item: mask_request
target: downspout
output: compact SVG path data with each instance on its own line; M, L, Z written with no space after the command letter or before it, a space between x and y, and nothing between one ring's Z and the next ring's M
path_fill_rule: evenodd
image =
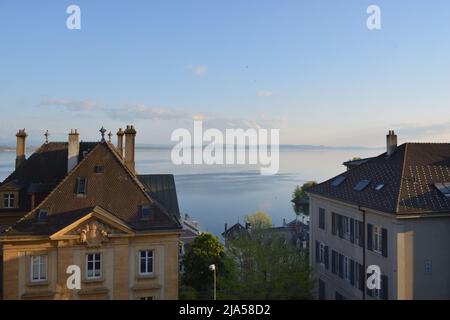
M363 215L363 230L362 234L363 238L363 270L364 274L363 281L365 281L366 269L366 211L362 209L361 210L361 205L358 205L358 209ZM364 282L363 287L363 300L366 300L366 286Z

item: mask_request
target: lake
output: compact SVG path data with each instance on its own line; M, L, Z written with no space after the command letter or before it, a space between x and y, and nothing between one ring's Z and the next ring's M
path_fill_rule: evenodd
M268 176L260 176L259 167L252 165L182 165L178 166L173 164L170 159L170 149L159 147L141 147L136 150L136 167L138 172L150 174L163 173L171 173L175 175L176 184L181 214L187 213L195 220L199 222L202 230L212 232L217 235L224 231L224 223L231 225L238 221L243 221L246 215L261 210L271 215L274 225L281 225L284 217L288 222L296 217L291 205L291 195L296 185L300 185L309 180L323 181L346 170L342 163L356 156L361 157L368 157L380 154L384 150L378 149L363 149L353 148L345 149L285 147L280 147L280 169L278 175ZM0 152L0 181L7 177L10 172L14 169L15 151L9 152Z

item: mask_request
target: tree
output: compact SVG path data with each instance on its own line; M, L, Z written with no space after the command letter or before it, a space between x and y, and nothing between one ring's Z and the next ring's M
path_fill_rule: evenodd
M217 237L209 233L203 233L194 240L189 248L186 252L183 259L184 268L184 272L181 279L180 292L180 297L206 299L212 299L213 295L213 274L208 267L212 264L216 264L217 276L217 286L218 292L221 290L227 290L228 286L233 286L232 279L234 274L233 269L233 265L225 255L224 248ZM222 297L218 293L218 298Z
M292 194L292 196L293 208L296 215L300 215L302 212L307 215L309 215L309 205L307 197L306 190L318 184L317 183L316 181L307 181L301 186L297 185Z
M245 222L250 224L253 229L261 229L268 228L273 226L271 218L269 215L261 211L257 211L256 213L250 215L246 215Z
M308 261L308 253L305 251L301 252L291 245L286 243L285 238L276 235L269 230L254 230L250 233L244 233L239 237L227 242L227 254L234 263L238 273L239 281L233 293L235 299L312 299L311 293L313 286L310 276L310 269Z

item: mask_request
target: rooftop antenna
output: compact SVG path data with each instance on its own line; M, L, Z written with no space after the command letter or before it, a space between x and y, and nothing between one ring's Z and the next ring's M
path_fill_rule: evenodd
M108 133L109 140L108 140L111 144L112 139L112 135L113 135L111 131Z
M45 144L48 144L49 142L48 137L49 139L50 134L48 130L47 129L44 135L45 137Z

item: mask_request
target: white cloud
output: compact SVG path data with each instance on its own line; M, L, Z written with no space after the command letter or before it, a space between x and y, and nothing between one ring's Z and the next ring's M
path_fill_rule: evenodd
M73 111L89 111L95 109L100 109L101 107L99 104L91 100L76 100L72 101L63 99L56 99L45 97L40 101L40 106L51 106L64 107Z
M208 67L203 65L199 66L195 66L191 67L190 68L193 74L198 75L196 76L201 76L205 75L208 71Z
M269 90L260 90L257 92L257 96L260 97L271 97L273 94L273 92Z

